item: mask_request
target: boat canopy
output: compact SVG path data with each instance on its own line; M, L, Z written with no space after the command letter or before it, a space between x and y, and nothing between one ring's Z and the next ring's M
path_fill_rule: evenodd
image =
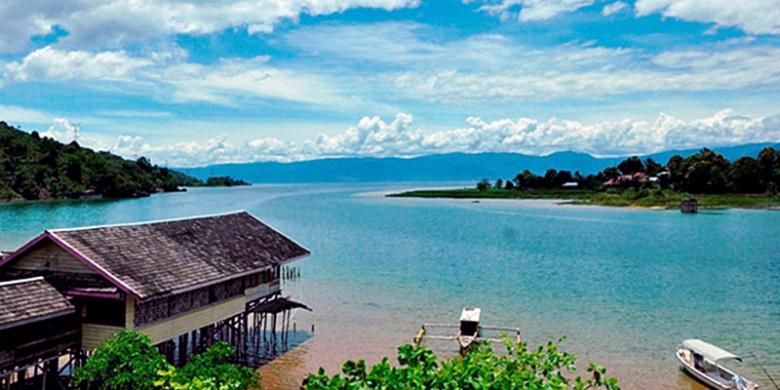
M476 323L480 322L480 318L481 310L480 308L475 308L466 307L462 311L460 318L460 322L476 322Z
M703 356L708 360L715 362L725 359L734 359L741 362L742 358L732 353L721 348L698 339L689 339L684 341L683 342L683 347Z

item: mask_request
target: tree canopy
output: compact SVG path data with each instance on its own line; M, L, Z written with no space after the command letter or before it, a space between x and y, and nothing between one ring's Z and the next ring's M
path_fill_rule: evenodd
M199 355L194 355L184 367L176 368L169 364L161 354L152 346L148 337L140 333L124 330L103 342L94 352L83 367L76 370L73 380L73 386L82 386L90 389L111 390L149 390L153 389L170 390L242 390L258 386L259 378L255 370L229 363L229 359L233 356L234 352L230 346L222 342L216 343Z
M27 133L0 122L0 200L14 200L18 199L37 200L75 198L94 196L100 196L108 198L119 198L143 196L156 192L175 191L184 186L217 185L237 185L246 183L223 177L205 183L196 178L153 164L145 157L141 157L134 162L104 151L97 152L81 146L75 142L64 144L47 137L41 137L37 132Z
M506 354L496 354L488 344L479 344L465 355L439 361L433 352L427 349L410 345L401 346L398 350L397 365L390 364L388 357L369 369L363 360L343 363L341 375L328 376L323 369L305 379L303 387L308 390L387 389L487 389L557 389L601 389L614 390L619 388L617 378L606 376L606 369L592 363L588 368L591 378L573 377L576 359L573 354L560 350L557 344L552 342L531 350L526 343L506 340Z
M595 174L583 176L578 172L574 174L565 170L548 169L543 176L538 176L526 169L516 175L513 180L506 180L503 188L516 190L551 189L560 188L565 182L577 182L578 188L600 190L606 187L634 188L658 186L662 188L701 194L716 194L731 193L744 194L777 193L780 188L780 151L767 147L761 151L757 157L742 157L732 163L724 157L712 150L706 148L688 157L673 155L664 166L650 158L643 160L637 156L631 156L615 166L608 167ZM481 192L490 189L490 182L485 179L478 184Z

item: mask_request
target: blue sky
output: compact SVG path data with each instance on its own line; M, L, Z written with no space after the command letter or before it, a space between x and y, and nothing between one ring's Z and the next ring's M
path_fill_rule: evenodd
M588 0L258 0L212 1L208 7L193 0L125 0L85 1L9 0L0 5L0 17L6 22L0 29L0 120L65 141L76 139L82 144L132 157L149 156L158 164L192 166L223 162L267 160L288 161L325 157L364 156L412 156L431 153L501 151L541 154L568 149L606 156L670 149L780 140L780 5L779 1L667 0L610 1Z

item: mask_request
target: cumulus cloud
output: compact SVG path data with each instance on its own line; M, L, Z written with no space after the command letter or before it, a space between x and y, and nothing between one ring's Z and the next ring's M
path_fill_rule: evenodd
M610 3L604 6L601 13L605 16L610 16L620 12L627 8L628 4L622 1L615 1L617 2Z
M53 123L48 129L40 134L42 136L51 138L63 143L69 143L74 141L78 142L82 141L80 138L80 126L77 124L72 124L67 118L54 118Z
M152 65L152 61L147 59L131 57L122 51L112 51L93 53L82 51L64 51L48 46L32 52L19 61L9 63L5 65L4 81L55 80L94 79L113 81L128 80L139 70Z
M685 20L709 23L714 23L718 26L735 27L741 29L750 34L780 34L780 4L775 0L755 0L743 1L721 0L636 0L635 7L637 15L642 16L654 13L659 13L666 17L671 17Z
M301 14L316 15L333 14L360 7L390 10L418 5L420 0L292 0L288 1L266 0L222 0L210 1L207 6L203 2L192 0L110 0L97 2L82 0L60 1L34 0L8 0L0 3L0 19L4 21L3 28L0 34L0 51L17 51L25 47L29 38L38 35L47 35L55 25L69 33L62 41L74 47L117 47L129 43L153 40L177 34L206 34L221 31L231 27L246 27L251 34L271 31L276 23L282 20L297 20Z
M426 131L414 125L413 115L399 112L390 122L378 117L365 117L341 133L332 135L322 133L311 139L300 142L287 141L276 138L260 138L242 142L231 142L225 134L200 142L185 142L161 145L153 145L139 136L122 135L112 144L106 144L82 134L78 135L81 144L99 149L106 149L129 158L148 157L159 164L182 167L199 166L218 163L262 161L294 161L328 157L382 157L393 156L408 157L430 154L456 152L476 153L481 152L513 152L537 155L570 150L605 156L652 153L664 150L731 145L756 142L780 142L780 115L756 118L741 115L730 110L724 110L707 117L691 120L685 120L661 113L652 121L627 119L589 123L571 120L552 118L542 121L525 117L488 120L478 117L468 117L463 126L439 131ZM58 120L57 126L44 133L67 143L79 130L64 120Z
M486 3L478 9L492 15L496 15L504 19L516 18L521 21L537 21L549 19L563 13L572 12L584 7L590 6L594 0L502 0L498 1L492 0L464 0L464 3L475 3L477 2Z

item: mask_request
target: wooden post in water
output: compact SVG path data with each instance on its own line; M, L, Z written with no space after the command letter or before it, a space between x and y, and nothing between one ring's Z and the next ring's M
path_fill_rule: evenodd
M189 333L185 333L180 335L178 341L178 350L179 354L178 359L178 363L181 367L185 364L188 359L188 337Z

